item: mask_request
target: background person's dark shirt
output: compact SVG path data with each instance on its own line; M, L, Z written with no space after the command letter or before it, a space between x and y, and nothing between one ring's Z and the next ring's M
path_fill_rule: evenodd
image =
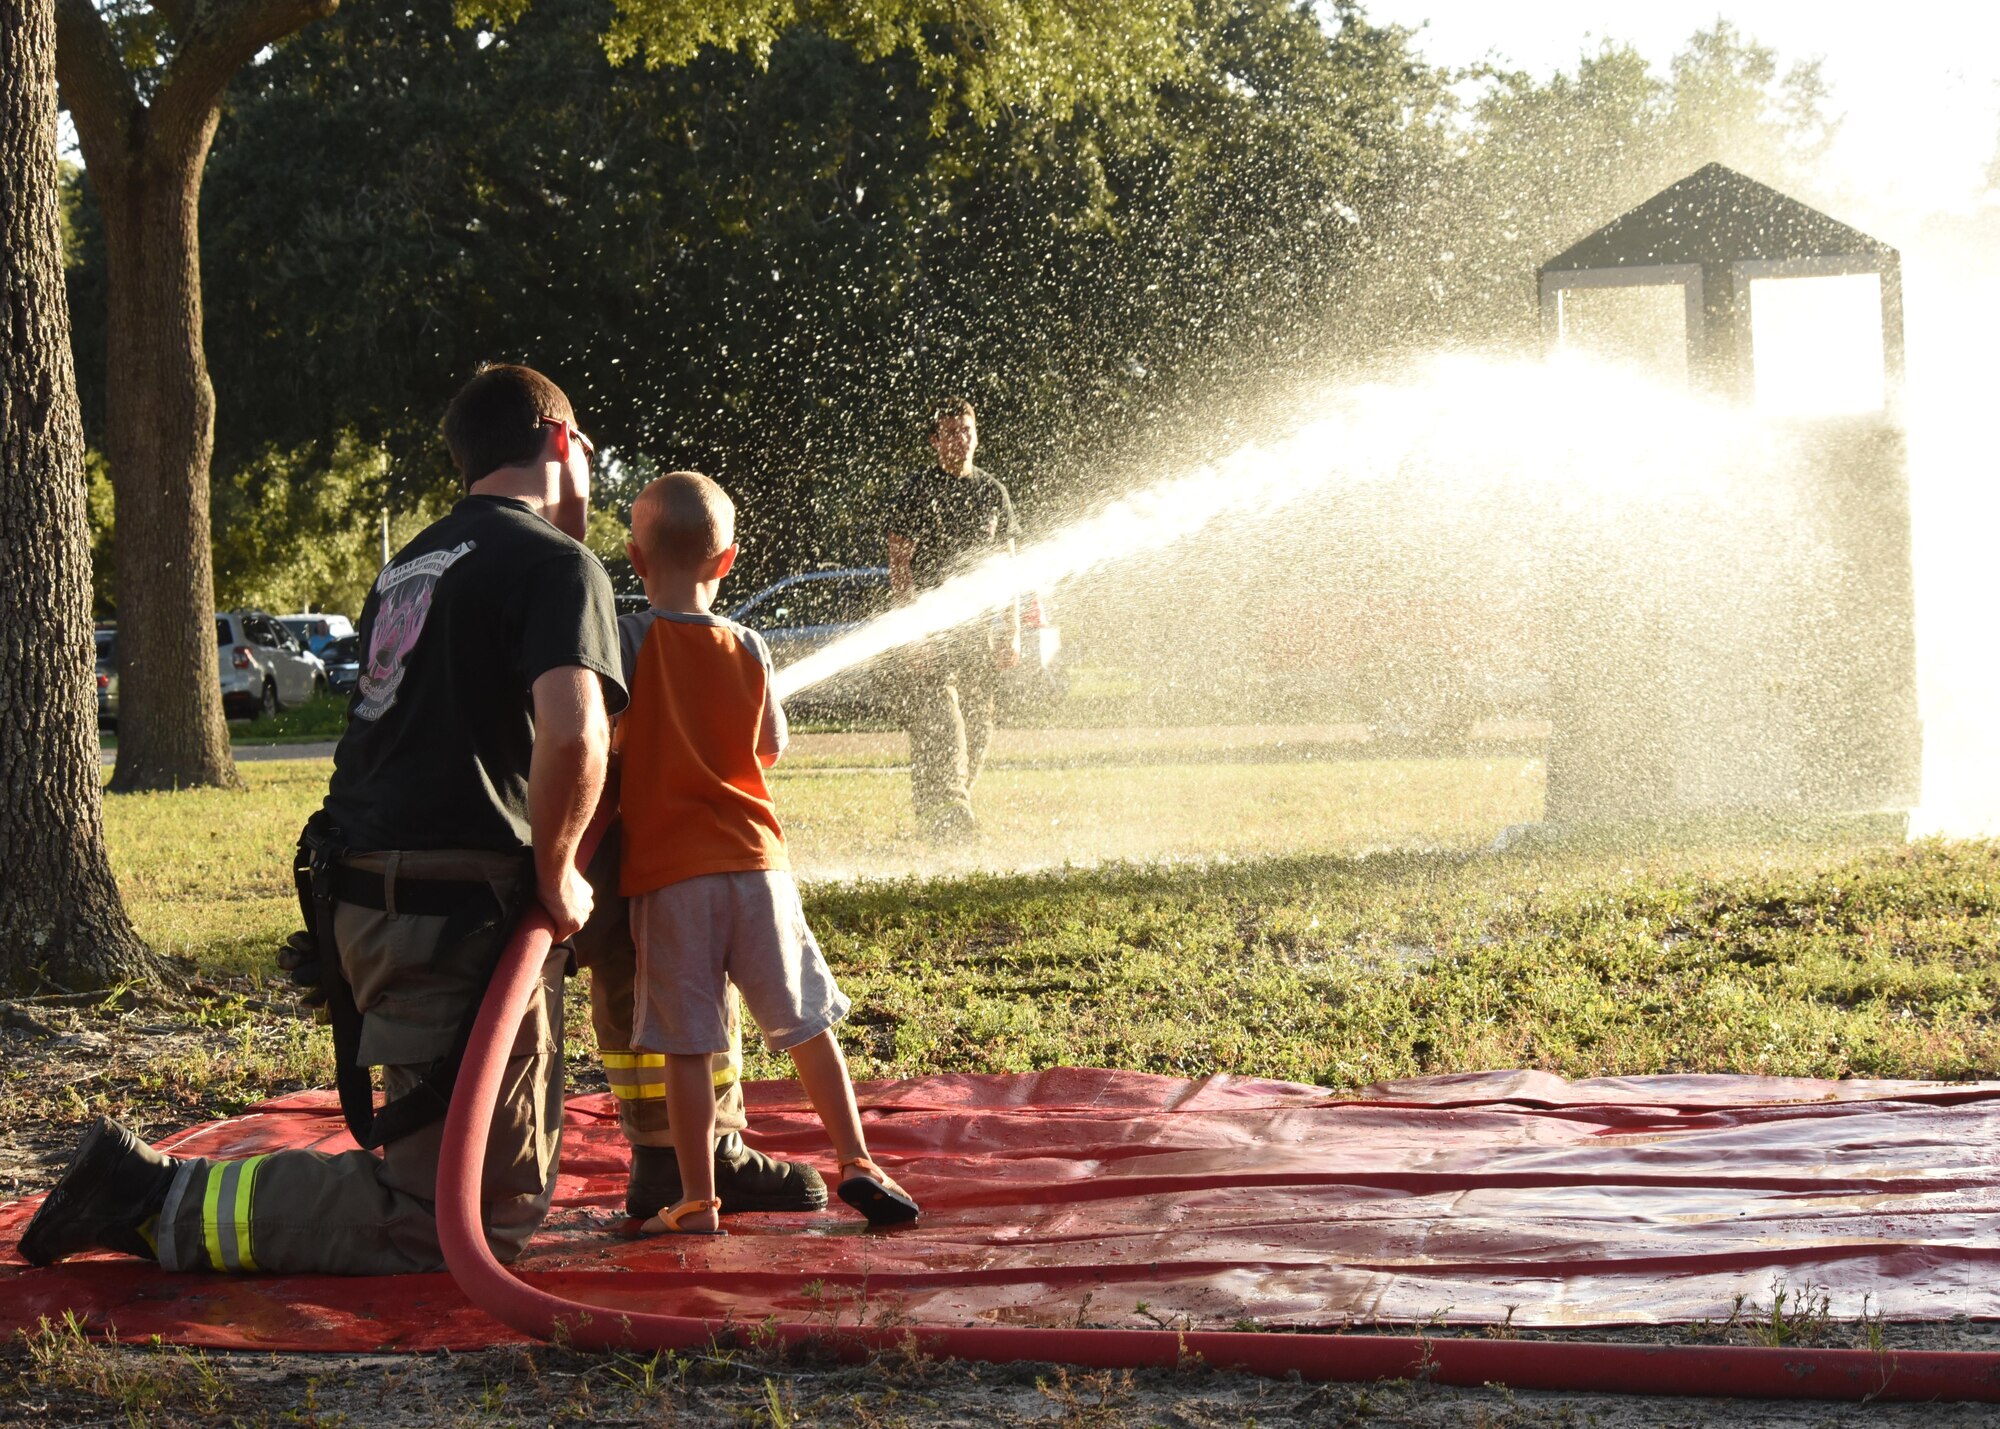
M508 851L529 846L528 783L533 740L532 684L552 668L581 667L598 674L611 713L626 705L611 584L598 559L519 500L472 495L416 537L381 573L364 606L358 633L361 667L346 732L337 746L325 813L355 851L452 848Z
M911 573L917 590L930 589L959 572L1002 550L1019 534L1013 507L1005 487L994 477L975 467L963 477L933 466L907 477L888 507L887 533L912 541Z

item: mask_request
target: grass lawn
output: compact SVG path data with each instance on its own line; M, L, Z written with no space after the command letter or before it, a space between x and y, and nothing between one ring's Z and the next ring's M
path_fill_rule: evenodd
M2000 1063L1999 855L1991 844L1901 844L1862 824L1798 831L1710 829L1623 847L1486 849L1499 828L1537 816L1540 766L1518 757L1424 760L1351 759L997 768L980 787L989 830L975 856L936 861L911 836L905 779L890 771L805 769L782 776L776 790L808 888L808 909L856 1009L847 1040L859 1076L1100 1064L1182 1075L1222 1071L1352 1086L1394 1076L1532 1066L1572 1076L1673 1071L1957 1078L1991 1075ZM323 792L324 762L246 764L249 792L119 796L106 801L113 858L140 931L219 976L267 976L269 950L297 921L287 870L296 829ZM781 1071L758 1050L754 1073Z

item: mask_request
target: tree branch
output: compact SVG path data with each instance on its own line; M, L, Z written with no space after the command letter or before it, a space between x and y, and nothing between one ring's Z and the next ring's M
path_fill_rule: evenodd
M87 165L108 177L124 167L145 109L111 31L92 0L57 0L57 74L62 106L71 113Z
M182 7L183 23L177 27L178 46L152 104L152 139L170 153L206 136L229 80L263 49L317 19L328 17L338 8L339 0L191 0ZM85 3L89 0L63 0L67 3Z
M149 0L152 8L165 19L171 32L178 38L182 32L187 21L189 0Z

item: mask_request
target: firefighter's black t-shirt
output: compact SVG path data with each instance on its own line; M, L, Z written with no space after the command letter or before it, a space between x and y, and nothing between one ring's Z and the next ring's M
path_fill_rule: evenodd
M888 511L887 532L912 541L912 577L918 589L928 589L1000 550L1019 533L1008 491L998 480L976 467L962 477L933 466L909 476L896 494Z
M536 677L554 668L581 667L598 674L610 713L626 705L611 585L598 559L520 500L472 495L410 542L381 573L365 603L358 632L362 666L345 733L337 746L325 812L351 850L438 849L512 850L529 846L528 783L534 734L531 689Z

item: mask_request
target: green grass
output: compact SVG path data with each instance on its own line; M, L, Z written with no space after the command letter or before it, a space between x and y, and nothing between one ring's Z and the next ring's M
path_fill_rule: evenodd
M1344 1085L1429 1073L1532 1066L1570 1076L1683 1072L1969 1078L2000 1068L2000 851L1990 844L1902 844L1866 822L1790 831L1747 826L1676 830L1643 843L1485 851L1500 827L1535 817L1541 794L1538 764L1498 758L997 768L979 787L988 833L976 857L988 866L1037 870L997 874L933 856L911 835L906 779L895 772L804 770L781 777L776 790L808 888L808 910L856 1010L845 1035L858 1076L1096 1064L1186 1075L1225 1072ZM106 810L114 860L135 919L147 937L220 973L265 974L270 949L296 922L288 871L293 837L323 791L324 762L245 765L249 791L111 797ZM759 1075L783 1070L753 1050Z
M232 743L319 742L337 740L345 730L349 700L347 696L330 694L316 697L303 705L282 711L272 717L231 724Z
M232 745L270 745L292 743L320 743L338 740L345 729L348 698L342 695L325 695L314 698L304 705L281 711L275 717L228 721L228 729ZM100 747L114 750L117 746L116 731L106 730L100 732Z
M323 761L282 760L243 765L244 791L202 790L105 796L106 829L114 866L129 911L139 932L161 951L189 957L218 975L265 974L275 945L298 924L299 913L291 879L292 855L300 828L324 794L328 765Z
M1433 1073L1533 1066L1569 1076L1686 1071L1953 1078L1988 1075L2000 1060L1994 933L2000 866L1991 847L1813 845L1650 853L1310 856L1203 869L1123 869L892 888L819 889L812 910L858 1009L856 1043L879 1076L936 1069L1024 1070L1068 1061L1186 1074L1224 1071L1342 1085Z

